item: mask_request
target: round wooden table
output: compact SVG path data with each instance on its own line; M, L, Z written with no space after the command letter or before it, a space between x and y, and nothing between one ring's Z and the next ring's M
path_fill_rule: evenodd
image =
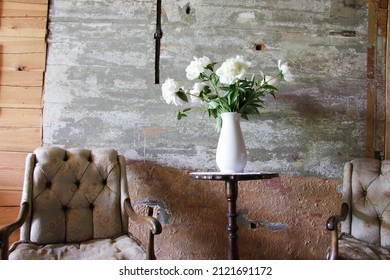
M237 230L238 232L237 219L236 204L238 193L238 181L259 180L269 179L280 176L278 173L257 172L239 173L231 173L209 172L193 172L189 175L195 179L206 180L214 180L225 181L225 186L228 210L227 214L228 218L227 232L227 236L229 247L228 254L228 258L232 260L239 259L238 248L238 239Z

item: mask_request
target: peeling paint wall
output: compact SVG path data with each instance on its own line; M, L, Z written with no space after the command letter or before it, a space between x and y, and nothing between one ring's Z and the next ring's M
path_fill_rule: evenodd
M282 84L276 100L269 99L260 117L253 117L251 121L242 124L249 155L248 171L263 169L306 175L337 177L342 163L353 157L364 155L365 127L367 27L367 5L365 1L244 1L232 2L209 0L180 1L166 0L163 4L162 22L164 35L162 40L161 63L161 81L171 76L182 83L186 83L184 70L194 56L206 55L219 62L238 54L253 62L253 70L260 68L268 72L275 69L277 58L287 60L296 76L294 84ZM52 2L50 9L48 63L47 68L45 98L44 143L90 146L113 145L130 158L155 161L165 165L181 168L215 168L214 154L218 136L214 130L214 122L201 114L193 114L179 124L174 117L177 109L164 103L161 96L160 85L154 85L154 40L156 9L155 1L67 1L57 0ZM264 44L264 51L253 50L253 43ZM185 13L190 5L190 14Z
M276 99L268 99L262 114L241 123L249 155L246 171L265 170L281 172L282 177L268 182L249 182L240 191L240 223L245 229L239 231L245 258L323 258L316 248L324 248L327 239L323 228L330 208L336 212L339 198L336 188L342 175L342 166L348 159L365 156L368 28L368 2L361 0L256 0L234 1L208 0L163 0L162 27L164 34L161 42L160 81L173 77L182 84L187 84L184 70L194 56L206 56L221 62L230 57L241 55L253 62L253 72L260 68L266 72L274 71L278 58L288 61L296 79L293 83L280 85ZM161 258L221 258L225 257L224 232L225 215L223 189L211 187L208 183L191 182L185 175L186 170L215 170L215 152L218 136L214 129L215 122L198 112L179 122L175 118L177 108L164 103L159 85L154 84L154 72L156 0L107 0L81 1L52 0L50 4L47 66L45 80L43 132L45 144L87 147L113 146L130 160L135 161L138 174L129 174L135 204L153 202L163 208L164 234L156 241ZM147 182L142 181L143 172L150 172ZM303 245L302 234L307 237L309 244ZM285 248L283 242L287 239L294 238ZM274 242L280 242L277 250L272 249ZM254 249L253 242L259 245L261 250Z
M237 203L238 243L240 259L326 259L326 250L330 243L330 236L325 227L326 220L331 214L339 212L340 200L339 188L340 181L332 179L293 176L285 174L271 180L240 182ZM156 237L156 255L158 259L227 259L228 248L226 229L227 223L227 205L223 182L214 182L198 180L190 178L187 171L146 162L129 161L127 167L132 202L136 211L145 213L145 205L154 207L156 215L163 225L163 233ZM131 228L139 239L145 240L146 236L138 229Z

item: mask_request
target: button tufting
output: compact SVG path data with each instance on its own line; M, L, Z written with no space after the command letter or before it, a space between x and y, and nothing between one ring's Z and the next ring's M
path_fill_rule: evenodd
M105 179L103 179L102 184L105 185L107 184L107 180Z
M89 208L92 210L93 210L95 206L91 203Z
M362 194L363 196L367 196L367 191L365 189Z
M52 187L52 183L49 181L47 181L46 186L46 188L50 189Z
M67 211L68 209L69 208L65 205L63 205L62 208L63 211Z
M79 188L81 184L80 181L77 180L75 183L75 184L77 187L78 188Z
M67 153L65 153L64 158L63 160L66 161L70 158L68 156Z

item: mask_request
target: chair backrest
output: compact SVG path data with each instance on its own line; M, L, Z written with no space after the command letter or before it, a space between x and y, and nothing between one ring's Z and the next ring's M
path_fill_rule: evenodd
M342 225L342 231L348 233L361 240L374 244L390 248L390 160L381 161L374 159L356 159L346 163L344 168L343 189L343 201L348 203L352 210L346 220Z
M22 202L27 201L30 205L29 215L21 230L21 240L26 240L40 244L80 242L98 238L104 238L115 237L127 231L128 219L123 206L123 202L128 196L127 182L125 164L125 159L113 149L97 149L93 150L81 149L65 149L53 146L39 148L27 156L26 163L24 187L22 197Z

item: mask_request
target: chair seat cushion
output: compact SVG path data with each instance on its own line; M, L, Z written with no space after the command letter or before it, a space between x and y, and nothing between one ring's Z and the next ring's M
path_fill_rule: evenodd
M9 259L18 260L23 260L27 259L34 260L129 260L142 260L146 258L146 253L136 240L127 235L122 235L114 239L96 239L81 243L63 244L55 244L41 245L33 243L20 241L14 244L10 250Z
M382 247L359 240L350 235L346 234L342 234L339 240L339 250L338 259L353 260L390 260L390 249Z

